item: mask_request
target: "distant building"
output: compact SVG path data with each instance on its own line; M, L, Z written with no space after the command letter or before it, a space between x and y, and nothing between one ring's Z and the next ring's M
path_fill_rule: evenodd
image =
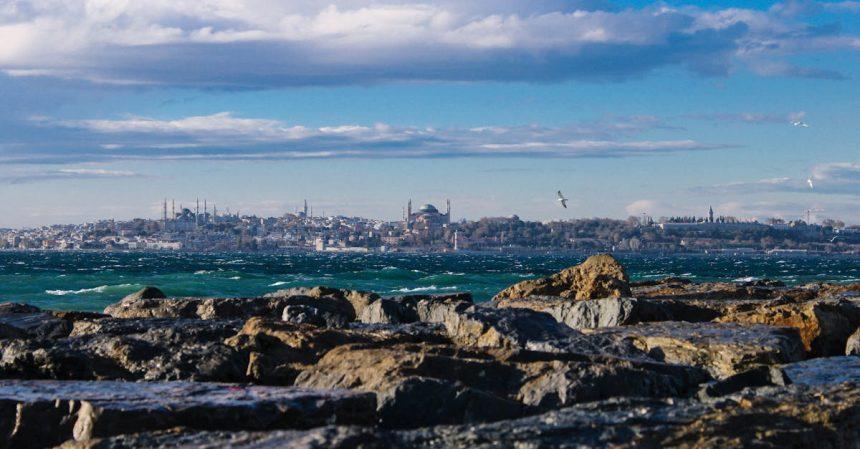
M451 207L450 200L446 200L446 213L441 213L433 204L425 204L415 212L412 211L412 200L410 199L407 206L407 211L404 222L406 230L424 230L431 231L449 225L451 221Z

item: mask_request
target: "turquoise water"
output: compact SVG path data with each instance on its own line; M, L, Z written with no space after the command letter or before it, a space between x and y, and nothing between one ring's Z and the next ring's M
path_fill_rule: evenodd
M146 285L158 286L171 296L253 296L292 286L320 285L375 291L383 295L471 291L477 300L486 300L505 287L524 279L544 276L582 261L586 255L434 254L366 254L356 255L317 253L294 254L197 254L63 252L0 252L0 300L30 303L41 307L71 310L97 310ZM778 279L790 284L799 284L816 281L844 282L860 282L860 261L856 256L678 255L656 256L619 256L633 280L683 275L698 281L715 280Z

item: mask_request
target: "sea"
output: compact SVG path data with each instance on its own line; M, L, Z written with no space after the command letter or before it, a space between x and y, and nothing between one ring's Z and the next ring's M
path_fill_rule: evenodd
M50 309L96 311L145 286L157 286L170 296L251 297L289 287L320 285L374 291L383 295L434 294L463 291L472 292L476 301L486 301L506 287L522 280L546 276L584 260L588 254L505 254L481 253L424 254L384 253L356 254L319 253L265 254L259 253L152 253L31 251L27 252L0 252L0 301L23 302ZM847 283L860 281L860 257L848 255L679 254L659 255L617 255L632 280L656 279L671 276L685 277L697 281L750 281L766 278L779 280L791 285L819 282Z

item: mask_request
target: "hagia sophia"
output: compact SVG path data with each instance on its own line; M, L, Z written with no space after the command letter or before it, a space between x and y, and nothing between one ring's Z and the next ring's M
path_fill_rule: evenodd
M432 231L451 224L451 205L450 200L446 200L446 211L443 215L433 204L426 204L422 206L415 212L413 212L412 201L410 198L404 216L404 225L406 230L413 231Z

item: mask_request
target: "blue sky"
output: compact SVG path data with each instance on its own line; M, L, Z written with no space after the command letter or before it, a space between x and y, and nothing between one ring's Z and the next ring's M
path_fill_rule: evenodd
M0 222L0 228L79 222L100 218L157 217L162 197L188 204L198 197L241 212L276 215L296 209L306 197L318 212L397 219L409 197L419 203L452 200L455 219L516 214L533 220L601 216L703 214L711 204L721 214L750 218L796 217L813 208L818 219L832 217L860 223L860 113L860 2L716 2L552 1L310 1L214 0L138 2L115 0L33 0L0 2ZM553 198L559 188L571 199L571 209L560 209Z

